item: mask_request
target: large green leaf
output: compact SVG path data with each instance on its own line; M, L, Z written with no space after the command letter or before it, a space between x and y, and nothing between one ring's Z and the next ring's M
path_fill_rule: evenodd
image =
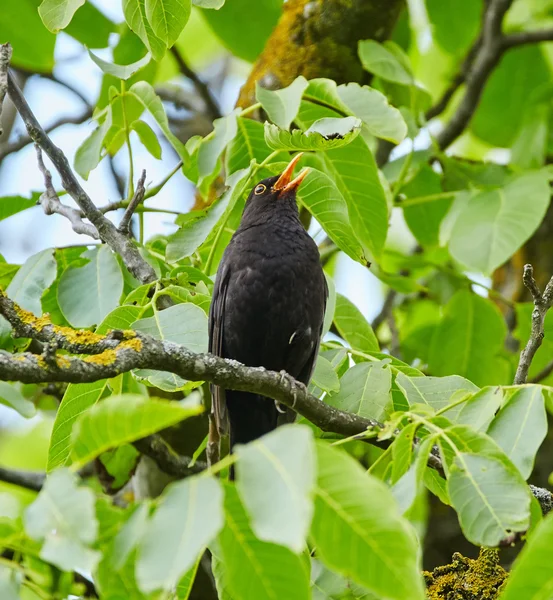
M248 168L252 160L256 160L259 164L273 152L266 143L264 136L264 125L250 118L242 117L236 118L237 129L237 133L228 146L226 154L226 168L229 175L241 169Z
M298 553L304 548L306 536L310 526L313 512L312 494L316 478L315 450L312 429L303 425L286 425L247 445L238 445L235 451L238 457L237 470L237 489L250 516L252 530L260 540L281 544Z
M454 222L449 245L450 252L455 259L470 268L489 274L513 255L534 232L542 221L550 201L550 191L548 181L544 172L537 171L525 173L513 179L502 188L473 194ZM519 201L524 197L524 205Z
M73 16L71 21L64 31L66 33L81 43L89 48L104 48L108 46L109 38L112 33L117 32L117 25L100 11L91 2L85 2L77 11Z
M332 241L343 251L355 260L365 265L366 261L361 245L356 239L355 234L350 223L346 201L330 177L316 169L311 169L297 192L297 199L313 216L321 225Z
M461 290L455 294L447 305L442 319L435 333L430 351L429 368L434 375L447 375L455 373L467 378L478 385L486 385L507 383L507 364L500 355L506 334L506 325L497 307L491 301L466 290Z
M317 449L319 471L315 503L315 511L311 533L319 557L329 567L351 578L380 597L392 600L423 600L425 596L419 562L419 551L414 532L408 522L401 517L396 503L389 489L379 480L365 473L362 467L350 456L332 448L326 443L318 442Z
M553 595L553 571L550 567L550 558L553 551L553 513L550 513L536 529L520 552L510 572L506 585L499 596L500 600L549 600Z
M147 17L146 13L145 0L123 0L123 8L125 19L130 29L137 34L153 56L154 60L159 61L164 56L167 46L164 40L160 39L155 33Z
M29 536L35 540L44 541L40 553L42 559L55 565L64 571L82 570L89 571L99 559L100 555L89 547L96 539L98 532L98 524L95 514L95 494L90 488L77 486L76 476L66 469L60 469L49 475L36 501L28 507L25 513L25 528Z
M213 133L201 141L198 153L198 170L199 178L198 185L200 185L202 180L211 175L216 168L218 159L225 148L235 136L237 132L237 125L236 120L240 111L237 109L225 117L217 119L213 122L214 129Z
M226 2L218 11L210 10L203 11L203 15L215 33L227 48L236 56L247 61L253 62L262 51L268 38L275 26L281 14L282 0L257 0L253 2L249 0L234 0ZM247 24L247 34L245 34L244 24Z
M203 409L195 393L193 397L183 402L169 401L131 394L115 395L99 403L80 415L72 428L72 464L78 467L86 464L106 450L134 441L173 425L187 418L201 413Z
M85 0L43 0L38 10L45 27L53 33L57 33L68 25L73 17L74 13L85 3Z
M191 0L145 0L145 13L155 35L163 41L167 47L171 47L177 40L189 19L191 12Z
M36 406L22 394L19 384L0 381L0 403L13 409L26 418L30 418L36 415Z
M250 169L243 169L233 174L227 181L229 188L222 197L212 206L204 211L195 211L185 216L182 222L181 229L169 238L166 250L167 261L172 263L193 254L197 249L219 225L220 221L230 212L243 193L250 176Z
M69 323L75 327L89 327L95 324L99 324L108 314L118 306L120 298L123 292L123 276L118 262L113 253L106 244L98 248L84 253L82 257L90 260L85 266L70 267L63 273L60 279L58 289L58 303L63 314Z
M22 211L36 206L40 196L40 193L34 192L29 200L21 196L10 196L0 197L0 221Z
M275 150L284 150L323 151L341 147L351 143L361 131L361 121L355 117L346 117L342 118L323 118L316 121L304 132L298 129L294 129L291 133L286 130L281 129L276 125L265 122L265 140L268 146Z
M458 513L460 524L466 538L474 544L486 546L496 546L514 532L522 532L528 530L530 499L529 492L517 470L513 466L509 468L505 462L495 457L463 452L456 455L448 477L448 491L452 505Z
M442 410L450 404L470 394L478 391L478 387L468 380L457 375L453 375L444 377L410 377L401 372L396 377L396 384L405 396L410 406L418 404L427 404L436 411ZM457 414L461 411L462 407L458 406L446 412L445 416L454 422Z
M481 18L483 7L483 0L466 0L462 3L452 0L426 0L426 7L432 27L432 34L440 46L449 53L458 56L464 56L467 49L476 39L481 26Z
M326 403L342 410L356 414L366 418L382 420L389 416L392 406L392 398L391 394L392 376L389 366L385 361L365 362L359 363L348 369L341 379L339 391L325 398Z
M526 112L535 108L529 100L545 83L551 79L551 69L540 44L532 44L510 50L504 54L499 64L492 72L487 82L473 118L470 125L472 132L486 142L496 146L509 147L513 142L523 122ZM509 126L505 127L506 122Z
M517 467L525 479L529 477L533 469L536 454L547 433L548 427L543 395L541 387L537 385L518 389L507 401L488 429L488 435L493 438Z
M129 90L129 94L133 94L137 99L151 115L166 137L169 142L186 165L189 160L189 155L184 145L171 131L166 113L161 100L155 92L153 87L146 81L139 81L133 84Z
M277 599L296 600L306 600L310 597L308 567L300 556L283 546L259 540L253 533L246 511L241 502L235 487L228 485L225 488L225 525L218 539L222 562L220 566L224 571L225 588L229 591L223 597L235 600L273 600Z
M340 294L336 294L336 301L334 317L334 323L338 331L345 341L349 343L353 349L365 352L379 351L380 350L378 341L370 325L361 312L348 298Z
M368 71L388 81L405 85L411 85L414 81L410 67L402 58L393 42L388 42L380 43L374 40L364 40L359 42L359 56L364 68Z
M140 589L145 592L149 592L160 589L169 590L176 586L181 578L195 563L205 548L217 534L223 525L223 493L219 481L212 476L201 475L171 484L161 498L155 511L149 522L139 545L139 552L137 560L136 576Z
M299 111L302 95L308 85L307 81L303 76L299 76L288 86L277 91L273 91L265 88L256 83L256 98L261 104L269 119L280 128L286 130L288 129Z
M73 426L78 417L96 403L103 395L107 387L107 380L101 380L96 382L81 384L70 384L65 393L56 415L50 440L50 445L48 453L47 470L49 472L66 463L70 455L71 443L71 434ZM116 308L95 331L100 334L105 334L111 329L128 329L136 320L142 312L142 307L126 305Z
M56 36L47 30L42 22L37 10L40 0L2 0L0 24L0 39L4 42L9 41L13 48L13 55L11 61L11 67L42 73L50 73L54 66L54 49Z

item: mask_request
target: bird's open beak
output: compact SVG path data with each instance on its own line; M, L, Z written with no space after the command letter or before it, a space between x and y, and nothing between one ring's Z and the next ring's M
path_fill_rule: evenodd
M291 180L292 175L295 167L304 153L298 153L290 162L279 178L273 186L273 190L277 190L282 194L297 189L305 177L306 177L310 169L304 168L295 179Z

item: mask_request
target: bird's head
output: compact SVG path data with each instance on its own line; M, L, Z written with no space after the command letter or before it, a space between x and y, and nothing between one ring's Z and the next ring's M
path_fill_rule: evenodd
M252 189L248 198L248 204L254 204L259 205L273 202L287 198L295 200L296 191L310 170L305 168L292 180L294 168L302 157L302 153L298 153L290 162L284 171L279 175L264 179L258 182Z

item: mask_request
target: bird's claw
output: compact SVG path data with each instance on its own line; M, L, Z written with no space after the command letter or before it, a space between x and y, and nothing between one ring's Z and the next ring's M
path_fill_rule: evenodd
M284 370L279 371L280 379L281 384L287 384L292 394L293 402L291 408L295 409L297 398L297 387L299 383L288 373ZM286 412L281 410L277 407L278 412Z

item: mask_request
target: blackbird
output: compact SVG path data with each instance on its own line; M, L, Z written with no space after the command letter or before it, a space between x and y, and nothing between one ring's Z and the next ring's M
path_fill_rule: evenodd
M221 357L234 359L248 366L261 366L277 372L283 371L307 385L310 380L318 353L328 292L317 246L301 224L296 201L296 191L307 174L306 168L292 181L292 173L301 155L297 154L281 175L261 180L252 190L248 197L240 224L224 253L217 273L209 319L209 351ZM269 398L241 391L223 390L214 386L212 390L212 409L219 432L224 433L230 425L230 448L239 443L247 443L275 429L279 423L294 421L295 411L286 410Z

